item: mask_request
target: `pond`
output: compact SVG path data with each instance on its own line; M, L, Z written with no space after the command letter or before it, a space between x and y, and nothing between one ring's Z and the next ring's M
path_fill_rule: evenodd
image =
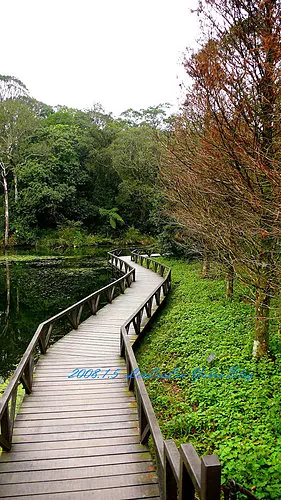
M0 383L6 380L14 370L21 358L39 323L54 315L79 300L113 280L111 270L107 263L107 257L106 250L96 249L84 249L80 251L70 251L66 254L43 255L43 250L36 254L25 252L10 253L0 255Z

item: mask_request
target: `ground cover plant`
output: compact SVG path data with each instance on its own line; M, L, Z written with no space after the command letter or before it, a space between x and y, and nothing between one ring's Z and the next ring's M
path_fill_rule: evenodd
M137 359L142 374L149 374L150 378L144 379L162 431L165 438L174 438L177 444L192 442L200 456L213 453L218 455L223 467L222 481L233 478L247 487L260 499L279 499L281 488L281 418L280 414L281 350L281 340L277 315L271 322L271 356L265 356L259 361L252 360L254 310L247 296L249 292L240 282L236 281L233 302L224 299L225 285L223 275L199 280L200 262L189 264L185 261L161 258L162 262L172 267L173 288L166 307L157 321L145 336L137 353ZM169 374L178 367L178 372L166 379L157 377L152 372L156 367L161 374Z

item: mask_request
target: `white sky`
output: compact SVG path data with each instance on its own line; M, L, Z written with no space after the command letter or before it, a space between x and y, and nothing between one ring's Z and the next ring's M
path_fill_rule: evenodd
M106 110L118 114L128 108L139 109L165 102L176 104L180 93L179 84L185 76L180 63L186 46L194 45L198 30L196 14L190 14L190 8L194 7L196 0L0 0L1 16L0 44L1 48L0 74L14 75L25 83L33 97L51 105L66 105L70 107L87 108L99 101Z

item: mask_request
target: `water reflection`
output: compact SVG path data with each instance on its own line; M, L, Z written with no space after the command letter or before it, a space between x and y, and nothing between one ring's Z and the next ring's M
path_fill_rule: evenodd
M92 292L102 287L112 279L111 272L107 264L106 251L95 251L94 255L80 255L74 252L68 256L51 256L45 257L33 256L32 260L20 261L26 257L10 255L0 256L0 382L6 379L17 365L39 323Z

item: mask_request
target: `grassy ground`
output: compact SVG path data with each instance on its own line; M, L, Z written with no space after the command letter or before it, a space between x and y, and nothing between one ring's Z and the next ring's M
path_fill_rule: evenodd
M168 379L152 377L146 380L148 391L165 438L174 438L177 444L191 441L200 455L217 453L223 466L223 482L231 478L251 489L259 498L276 500L281 497L281 344L280 333L275 322L272 333L272 350L276 357L275 362L268 358L256 363L251 358L253 339L253 308L244 298L246 291L241 284L235 282L235 295L232 304L224 300L225 284L223 278L202 280L198 279L200 264L160 258L162 262L172 267L173 289L166 307L155 324L146 335L137 353L137 358L142 374L150 374L153 369L159 368L159 372L168 374L178 367L178 371Z

